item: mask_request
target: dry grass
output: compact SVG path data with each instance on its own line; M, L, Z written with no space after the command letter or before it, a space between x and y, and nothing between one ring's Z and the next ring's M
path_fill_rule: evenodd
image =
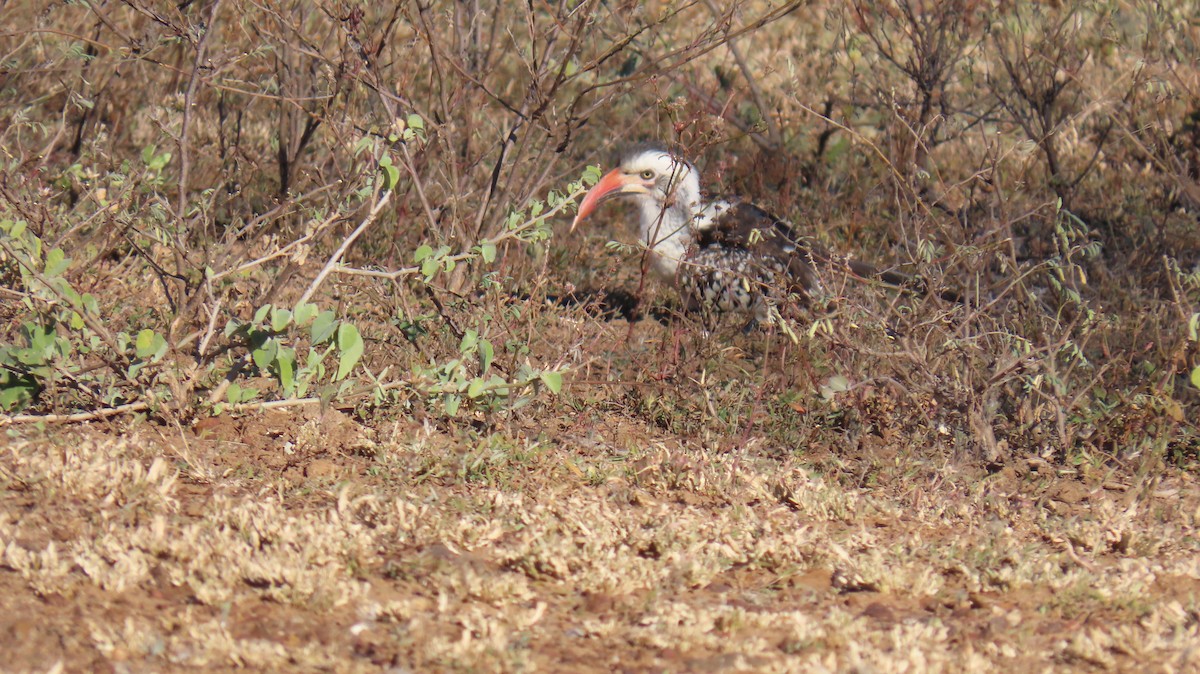
M1186 671L1197 666L1200 547L1195 537L1200 498L1190 475L1171 477L1142 490L1119 482L1090 486L1028 469L988 476L948 465L881 488L852 488L819 476L806 461L769 459L753 449L720 454L616 416L596 423L589 438L568 434L548 445L527 434L485 438L472 450L438 430L405 422L382 424L369 452L353 425L333 411L304 418L279 413L165 437L149 427L123 438L95 431L36 434L11 442L3 454L3 628L10 671L49 671L59 662L73 670L103 662L107 668L186 667L363 671L390 665L413 669L528 670L1005 671L1057 662L1062 669L1122 669L1153 661L1152 671ZM330 443L306 444L302 437L316 427Z
M291 671L1200 671L1200 428L1200 340L1188 330L1200 317L1200 34L1189 3L809 2L519 4L259 2L47 4L10 0L0 41L0 523L0 668L13 672L210 670ZM962 305L829 279L830 297L764 330L677 316L673 290L643 276L621 208L607 207L596 228L565 234L569 202L547 219L530 207L626 142L651 136L677 143L696 158L709 185L751 195L830 248L903 269L970 298ZM309 294L340 323L332 342L278 312ZM280 354L291 349L309 388L289 388ZM363 336L362 360L348 359L342 325ZM309 349L331 349L318 368Z

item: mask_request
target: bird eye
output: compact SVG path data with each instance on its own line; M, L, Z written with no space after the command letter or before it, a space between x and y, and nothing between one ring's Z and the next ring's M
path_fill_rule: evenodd
M644 171L640 174L643 179L649 180L654 178L654 171L649 169Z

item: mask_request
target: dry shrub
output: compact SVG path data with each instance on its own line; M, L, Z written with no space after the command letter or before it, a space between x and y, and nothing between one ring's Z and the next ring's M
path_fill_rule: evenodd
M1184 3L1068 6L960 0L874 3L561 3L548 5L273 3L222 0L169 6L8 3L25 27L0 37L4 176L0 181L5 291L39 317L5 313L5 407L40 413L145 411L188 418L213 405L337 399L342 406L390 403L409 411L494 423L576 377L569 402L605 404L722 445L759 433L779 449L902 426L913 444L999 461L1013 451L1104 463L1146 456L1194 461L1197 347L1187 328L1197 310L1196 36ZM671 294L650 295L631 258L593 236L555 237L546 215L569 208L568 184L610 148L640 137L662 137L697 155L711 183L748 190L828 246L908 267L932 289L953 288L965 303L853 288L789 329L805 346L769 330L740 338L732 327L709 334L687 317L650 332L659 345L644 349L631 330L600 324L586 305L615 288L633 294L625 313L651 315ZM325 341L292 311L301 297L336 313Z

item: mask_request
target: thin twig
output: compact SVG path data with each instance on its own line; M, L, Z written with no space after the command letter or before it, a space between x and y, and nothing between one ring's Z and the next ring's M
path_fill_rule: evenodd
M217 30L214 24L223 0L216 0L211 6L208 17L197 43L195 57L187 88L184 95L181 126L178 144L180 155L180 173L177 200L178 201L176 217L182 223L184 219L188 197L187 193L190 170L190 148L188 139L192 118L192 107L201 69L206 56L209 37ZM177 271L182 271L181 265Z
M338 265L341 259L354 242L377 218L379 214L390 201L393 191L387 190L356 229L343 241L340 247L336 250L299 300L297 304L303 304L308 302L326 278Z
M703 0L715 19L726 24L726 45L747 82L756 106L759 110L760 116L767 128L767 133L771 149L779 149L782 145L782 139L779 130L772 117L766 104L766 98L753 73L737 44L737 38L729 35L729 26L731 22L732 12L724 16L714 0Z
M58 414L38 415L40 414L0 415L0 427L23 423L72 423L93 421L123 414L145 411L150 408L150 403L145 400L132 403L93 411L62 415Z
M568 206L574 204L576 198L582 195L585 190L580 189L567 196L561 203L547 211L495 236L484 239L477 244L459 253L441 258L444 261L456 263L476 258L478 254L472 249L485 245L498 245L512 239L516 239L523 233L548 218L562 211ZM384 271L334 266L331 270L328 263L321 273L325 275L331 272L343 274L395 280L405 276L414 275L421 271L421 266L411 266L389 271ZM323 278L320 274L314 284ZM306 292L305 299L310 295ZM336 261L331 257L331 263ZM306 301L302 297L301 302Z
M227 276L238 274L247 271L272 260L291 254L293 250L310 241L344 216L340 213L334 213L325 219L309 232L303 236L272 252L258 258L243 263L237 266L224 271L215 273L209 278L209 282L215 282Z

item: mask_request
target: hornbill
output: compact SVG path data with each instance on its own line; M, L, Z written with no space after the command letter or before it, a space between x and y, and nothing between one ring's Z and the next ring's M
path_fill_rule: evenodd
M720 313L750 313L753 319L766 320L771 303L777 303L790 293L804 301L823 292L820 272L838 269L852 277L878 280L897 287L924 292L922 280L889 271L880 270L864 262L830 254L814 242L797 234L789 224L745 199L725 197L706 199L701 192L698 170L678 154L658 144L638 144L624 153L618 167L608 173L584 196L572 225L572 231L604 202L617 197L631 198L639 209L640 239L646 248L653 271L668 279L677 281L686 310ZM953 293L941 293L944 298L957 300Z

